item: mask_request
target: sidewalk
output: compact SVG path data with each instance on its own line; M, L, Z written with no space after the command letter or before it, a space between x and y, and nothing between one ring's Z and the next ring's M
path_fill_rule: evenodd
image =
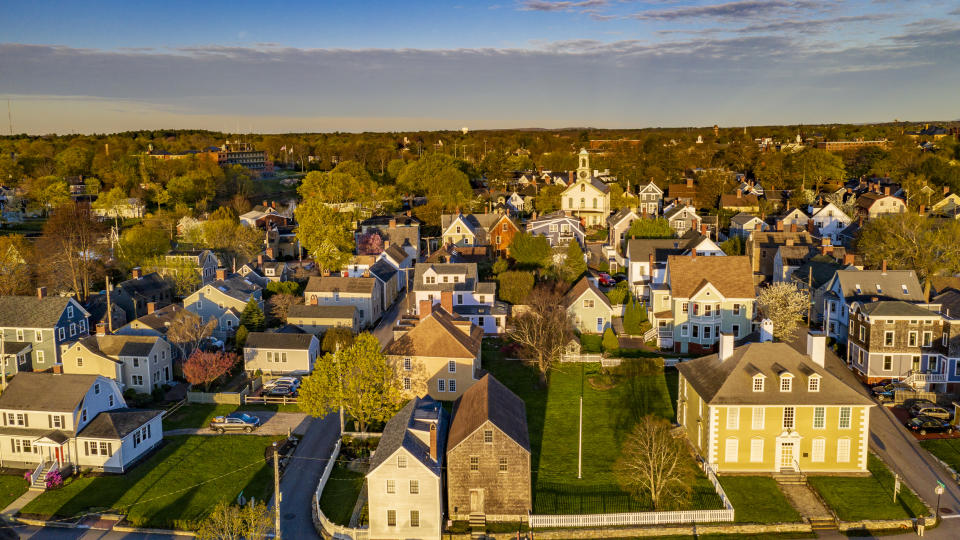
M11 517L17 514L21 509L40 495L44 491L34 490L29 490L12 502L0 512L3 517Z

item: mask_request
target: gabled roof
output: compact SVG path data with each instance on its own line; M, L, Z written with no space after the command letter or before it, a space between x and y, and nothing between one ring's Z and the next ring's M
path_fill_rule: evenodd
M308 350L311 344L316 338L313 334L305 333L288 333L266 332L250 332L248 336L243 349L264 348L290 350Z
M453 415L448 436L447 447L448 451L453 449L485 423L489 421L520 446L529 452L530 446L524 401L491 375L487 374L475 383L455 402Z
M695 208L691 206L679 206L679 205L664 213L664 218L670 220L679 214L689 209L689 211L693 216L698 217L697 213Z
M689 298L706 283L711 283L725 298L754 298L756 293L749 258L745 256L732 256L716 257L668 256L669 283L672 295L678 298Z
M756 207L759 205L758 196L751 194L741 194L741 196L734 194L723 194L720 198L720 207Z
M870 191L872 192L867 192L857 197L856 206L861 209L868 210L877 202L884 198L896 199L902 203L903 201L893 195L886 195L882 193L878 193Z
M632 209L628 208L622 208L607 218L607 226L617 226L621 222L627 219L639 219L639 217Z
M960 319L960 291L953 289L949 289L933 298L933 302L941 305L941 312L945 317L956 320L956 319Z
M288 318L346 319L353 319L357 309L354 305L306 305L300 304L291 306L288 308Z
M57 323L67 306L73 300L69 297L53 297L49 296L42 299L35 295L25 295L23 296L0 296L0 327L15 328L52 328ZM88 314L80 305L74 302L76 308L83 313Z
M163 412L158 410L145 410L124 408L101 412L77 434L77 437L120 440L142 426Z
M178 312L183 312L186 317L200 319L199 316L185 309L182 305L176 304L172 304L159 309L152 313L142 316L134 321L137 322L162 334L166 334L170 323Z
M95 375L71 374L59 374L43 372L20 372L9 382L7 387L0 396L0 409L47 411L52 412L73 412L83 399L90 388L101 376Z
M749 343L735 349L732 356L723 362L716 354L684 362L677 365L679 371L704 401L713 405L843 405L874 406L873 401L822 366L817 365L810 357L799 352L788 344L776 342ZM792 392L781 392L777 383L780 373L788 372L801 380L793 385ZM763 392L752 391L752 378L759 373L769 379ZM807 391L807 379L814 374L821 376L820 389L816 392Z
M370 273L376 277L381 281L385 283L391 280L397 273L397 268L384 259L380 259L372 265L369 268Z
M405 250L401 247L395 244L392 244L384 250L384 253L391 259L399 264L406 260L409 257Z
M731 218L731 225L737 225L741 227L755 220L763 221L759 217L749 213L745 212L740 212Z
M373 294L375 283L375 278L333 276L314 276L309 278L308 284L304 290L308 293L313 292L333 292L363 294Z
M156 294L171 289L171 285L162 278L157 272L152 272L141 276L139 279L135 278L129 279L118 284L117 287L121 289L136 299L142 299Z
M122 356L137 357L146 357L161 338L156 336L145 336L123 335L114 334L115 335L95 335L81 339L81 344L93 352L112 359Z
M651 180L648 184L641 186L638 190L638 194L641 193L654 191L661 195L665 192Z
M373 472L383 463L394 456L398 450L404 449L439 478L442 472L441 465L445 451L445 445L447 421L447 412L438 401L427 396L422 398L418 397L411 400L386 423L375 453L371 459L368 475ZM429 426L432 422L438 425L437 440L438 444L437 455L439 460L435 461L430 458L429 445L424 443L413 431L426 431L429 441Z
M848 301L863 301L875 298L883 300L904 300L910 302L922 302L925 298L920 284L914 270L889 270L885 273L880 270L839 270L834 277L835 282L839 284L841 295ZM907 294L902 293L904 284L907 289ZM860 288L859 293L857 289L858 284ZM836 284L831 284L832 289Z
M256 291L263 288L239 275L232 275L223 280L216 280L208 284L207 287L212 287L224 294L240 301L247 302Z
M847 266L840 262L838 262L835 258L828 255L823 255L817 254L808 260L796 270L792 274L795 279L807 283L810 277L810 269L812 268L812 285L815 290L824 285L833 277L837 270L843 269Z
M795 231L755 231L751 236L751 241L755 245L786 245L788 241L792 241L793 245L813 245L816 243L810 233L805 230Z
M602 292L590 281L588 277L584 276L564 295L564 304L569 308L583 296L587 291L592 291L596 296L600 298L604 305L608 308L612 307L606 295Z
M892 317L937 318L939 317L938 312L926 309L915 304L902 301L878 301L876 302L868 302L861 305L860 311L869 316L876 317Z
M460 358L473 359L479 357L483 330L465 320L456 320L441 308L435 306L432 312L419 320L413 328L387 344L383 350L384 354L399 356L421 356L445 358ZM469 329L465 332L457 326L469 324Z
M480 290L477 281L477 263L419 263L415 267L413 290L468 291ZM451 278L447 283L442 282L442 277L437 279L435 284L424 284L424 273L431 270L439 276L448 275L464 275L464 279L455 283Z

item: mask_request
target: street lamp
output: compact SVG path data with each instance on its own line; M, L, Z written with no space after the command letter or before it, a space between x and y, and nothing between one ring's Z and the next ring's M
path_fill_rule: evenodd
M940 500L941 496L944 492L945 488L944 484L938 480L937 485L935 488L935 492L937 496L936 516L935 523L939 522L940 516Z

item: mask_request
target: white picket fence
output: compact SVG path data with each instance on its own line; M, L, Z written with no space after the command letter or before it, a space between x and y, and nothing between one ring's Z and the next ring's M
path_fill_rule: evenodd
M335 540L369 540L369 531L364 528L352 528L336 524L332 522L325 516L320 507L320 501L323 490L331 474L334 467L341 448L341 440L338 440L325 467L315 492L315 501L317 514L322 528L324 532Z
M734 508L727 497L714 472L708 464L704 463L703 467L706 475L713 485L723 504L724 509L670 511L604 514L560 515L529 515L529 528L559 528L656 525L702 523L734 522Z

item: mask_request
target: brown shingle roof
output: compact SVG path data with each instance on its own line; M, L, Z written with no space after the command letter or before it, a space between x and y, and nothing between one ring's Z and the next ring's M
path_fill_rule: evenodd
M488 420L520 446L529 452L530 448L524 401L491 375L486 373L478 382L473 385L455 402L453 419L450 426L447 444L448 451L454 448Z
M707 282L711 284L727 298L755 298L755 288L749 258L744 256L729 256L711 257L669 256L668 261L669 281L673 296L681 298L689 298Z
M739 197L735 194L726 194L721 195L720 202L721 207L755 207L759 205L757 195L744 194Z
M409 331L388 343L384 350L384 354L399 356L419 356L449 358L475 358L479 355L483 330L471 324L469 336L458 327L464 321L458 321L448 314L441 308L434 307L433 312L422 319Z
M320 277L314 276L309 279L305 292L332 292L366 294L373 294L374 288L375 278L331 276L324 276Z

